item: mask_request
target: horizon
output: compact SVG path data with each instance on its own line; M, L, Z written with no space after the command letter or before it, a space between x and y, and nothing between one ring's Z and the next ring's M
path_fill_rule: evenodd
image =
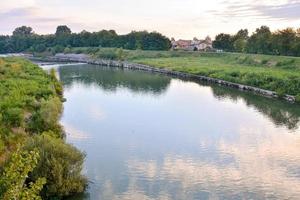
M114 30L119 34L126 34L132 31L146 31L150 32L155 31L163 34L170 38L180 39L203 38L209 35L213 39L218 33L226 33L233 34L242 29L248 29L250 34L262 25L268 26L273 31L289 27L294 28L299 28L300 20L300 16L298 12L300 9L300 0L282 0L275 2L268 0L259 1L255 0L248 0L241 2L233 0L213 0L203 6L201 2L194 0L188 0L186 1L174 0L171 5L168 1L161 1L155 0L150 2L134 0L128 0L124 3L119 0L113 0L109 2L91 0L88 2L81 0L71 1L69 0L62 2L58 0L47 1L35 0L12 0L8 2L0 2L0 21L2 25L0 28L0 35L11 35L14 29L23 25L32 27L34 32L38 34L50 34L54 33L58 25L67 25L75 33L85 30L91 32L103 30Z

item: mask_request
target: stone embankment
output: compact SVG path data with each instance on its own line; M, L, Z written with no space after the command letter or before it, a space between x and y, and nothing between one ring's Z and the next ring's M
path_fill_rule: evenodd
M265 90L260 88L244 85L218 79L197 75L174 71L166 69L154 67L146 65L128 62L126 61L120 61L101 59L96 59L89 56L85 54L57 54L54 56L41 59L44 61L63 62L76 62L92 64L113 67L117 67L131 69L140 70L158 73L165 74L178 77L204 81L218 84L246 91L250 91L267 97L278 98L278 95L273 91ZM290 95L286 95L282 98L290 102L295 102L295 97Z

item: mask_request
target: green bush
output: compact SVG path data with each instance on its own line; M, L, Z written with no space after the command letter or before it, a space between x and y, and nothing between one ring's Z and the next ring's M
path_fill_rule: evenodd
M62 53L63 52L65 48L64 47L60 45L56 45L54 48L55 53Z
M298 103L300 103L300 93L295 96L297 104Z
M114 49L105 49L105 50L97 52L96 55L97 56L104 59L111 59L109 60L117 59L118 57L117 51Z
M261 62L261 64L265 65L266 64L269 62L267 59L263 59Z
M4 115L3 117L5 122L7 122L10 126L17 127L21 126L21 124L23 120L23 118L22 109L20 108L12 107L14 108L9 108L3 113Z
M11 157L9 161L5 167L1 176L0 177L0 199L9 200L14 200L12 199L21 200L27 200L32 199L37 200L41 200L40 193L43 187L46 182L45 178L38 177L35 181L29 181L28 176L34 169L37 166L39 158L39 154L36 149L29 151L17 150Z
M5 149L5 144L1 137L0 138L0 156Z
M71 53L71 49L68 47L67 46L64 50L64 52L65 54L70 53Z
M63 140L50 137L51 133L44 133L43 135L39 136L32 137L29 141L25 148L26 150L33 149L37 149L41 156L39 162L37 166L33 171L30 176L30 180L33 181L37 180L40 177L46 177L47 182L43 189L42 194L45 198L53 197L60 198L74 194L79 192L83 192L86 186L87 182L86 178L81 175L82 167L84 161L85 155L81 152L71 145L64 143Z
M285 89L280 87L281 88L276 89L275 93L276 92L279 98L280 96L281 98L284 97L285 93Z

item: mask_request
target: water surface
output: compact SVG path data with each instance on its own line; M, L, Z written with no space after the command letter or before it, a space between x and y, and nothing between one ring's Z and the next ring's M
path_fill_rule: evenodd
M83 173L87 175L91 182L86 195L77 199L130 199L134 200L165 199L300 199L300 132L299 128L300 106L214 85L208 85L150 73L88 65L79 65L75 66L60 66L57 73L64 84L64 94L66 99L63 116L61 121L67 133L67 141L85 152L87 156Z

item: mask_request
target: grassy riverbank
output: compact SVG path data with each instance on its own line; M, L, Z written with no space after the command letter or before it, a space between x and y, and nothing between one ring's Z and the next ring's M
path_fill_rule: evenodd
M32 199L40 195L45 199L54 197L58 199L84 190L86 183L85 177L80 174L84 158L84 155L74 147L64 142L63 137L63 130L59 123L59 119L62 111L62 86L56 78L53 70L49 75L36 65L26 60L19 58L0 58L0 199Z
M271 57L266 60L262 57L258 56L246 55L218 54L204 54L204 55L196 57L159 58L155 59L151 58L135 59L133 62L164 68L187 73L205 76L242 84L253 86L277 92L280 95L286 94L293 95L300 95L300 71L298 62L296 64L296 59L284 58L280 62L280 59Z
M112 59L119 60L127 60L129 61L182 72L216 78L232 82L258 87L264 89L275 91L280 95L288 94L297 96L298 102L300 99L300 58L296 57L275 56L251 54L231 53L206 53L179 51L146 51L136 50L132 51L128 50L104 48L73 48L71 49L65 49L65 53L84 53L89 54L96 58Z

